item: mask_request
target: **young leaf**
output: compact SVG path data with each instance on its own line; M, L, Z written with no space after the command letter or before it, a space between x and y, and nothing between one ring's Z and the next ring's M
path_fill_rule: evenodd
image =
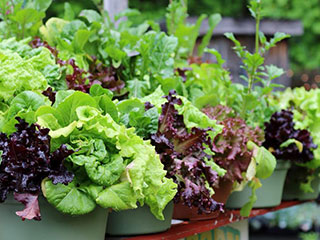
M198 56L202 56L211 39L213 32L216 26L218 25L222 18L220 14L213 14L212 16L211 14L208 20L209 26L210 27L206 34L203 38L201 43L198 48Z

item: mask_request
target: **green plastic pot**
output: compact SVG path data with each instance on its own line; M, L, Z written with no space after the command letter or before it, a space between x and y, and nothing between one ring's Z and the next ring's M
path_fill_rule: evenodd
M108 210L97 207L94 211L88 214L80 216L71 216L62 214L47 202L43 197L39 197L39 203L42 220L41 221L29 220L22 221L14 212L23 210L23 205L14 200L11 194L5 202L0 204L0 240L16 240L20 239L27 240L105 240L105 233L108 215Z
M257 201L254 203L253 208L262 208L278 206L281 203L284 184L288 169L290 168L290 162L286 161L278 160L276 168L272 175L269 178L261 180L262 186L263 187L256 189ZM244 204L248 202L251 195L251 189L247 186L241 191L237 192L233 192L230 196L226 204L226 208L237 209L241 208Z
M296 200L303 201L316 199L319 195L320 177L319 179L318 174L316 176L311 183L311 187L315 191L306 193L300 189L300 182L299 182L295 179L291 177L290 176L290 181L286 181L283 194L283 200L287 201L292 200Z
M128 210L118 212L112 211L109 215L107 227L107 234L114 236L123 236L138 235L155 233L162 232L167 230L171 227L171 223L173 212L173 202L169 202L163 212L165 219L164 221L158 220L151 212L149 206L145 205L136 209Z

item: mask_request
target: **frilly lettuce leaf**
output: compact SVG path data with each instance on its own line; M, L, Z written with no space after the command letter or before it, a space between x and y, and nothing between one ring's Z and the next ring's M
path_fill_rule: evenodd
M25 60L16 53L12 53L0 51L0 62L1 66L0 73L0 99L7 102L14 96L25 90L44 90L47 88L48 84L43 74L35 68L35 64L31 61Z
M297 164L300 166L308 168L314 170L320 168L320 135L318 134L320 131L320 110L319 106L320 102L320 89L312 89L309 91L305 90L302 86L301 88L289 89L279 94L279 96L270 99L270 104L277 106L282 109L289 108L293 108L295 127L297 129L307 129L310 133L314 143L319 147L313 150L314 158L313 160L303 164ZM310 181L306 179L305 183L301 183L300 188L305 189L311 188ZM308 178L308 176L305 177Z
M2 50L6 50L6 51L10 50L17 53L22 57L24 57L28 55L31 50L31 47L27 44L30 42L31 38L26 38L22 40L18 41L14 38L8 38L10 39L5 39L1 41L0 42L0 49Z
M216 120L210 119L206 114L202 112L186 98L178 95L176 96L182 100L182 105L175 105L175 108L178 110L179 114L183 115L184 123L187 129L191 130L193 127L204 128L212 128L212 131L209 131L210 136L212 139L223 130L223 125L219 125ZM157 107L159 112L161 112L161 107L166 101L166 99L162 97L165 95L160 86L155 90L155 92L141 99L141 101L145 102L149 102Z
M51 104L49 100L44 97L41 93L30 91L24 91L13 98L8 109L3 113L3 117L0 121L0 130L6 134L10 134L16 131L15 126L17 122L16 117L20 117L25 120L29 123L35 123L36 121L35 116L35 112L40 106L47 105Z
M117 104L120 114L120 122L129 127L134 127L138 136L148 139L150 135L156 133L158 127L158 123L159 115L157 107L151 107L150 109L146 109L144 103L139 99L134 98L122 101Z
M99 104L100 100L82 92L74 92L62 99L54 106L43 106L38 109L36 115L39 124L51 129L52 145L57 146L62 143L68 144L70 148L79 150L68 159L75 172L76 179L80 177L88 180L95 186L101 186L101 191L96 192L96 197L89 196L83 202L88 202L87 211L94 205L87 199L91 199L103 207L110 207L116 210L123 210L137 207L136 203L148 204L153 214L159 219L163 219L162 211L166 205L176 194L176 184L171 180L165 178L166 173L154 148L149 143L136 135L133 128L129 129L115 122L113 118ZM80 180L76 185L76 189L72 186L66 186L45 184L44 188L46 195L53 197L49 202L58 207L63 212L69 212L69 202L64 200L64 195L55 201L53 192L60 192L59 188L64 187L63 192L70 191L70 187L75 197L80 194L76 191L83 188L83 184ZM81 169L81 173L77 174L77 169Z
M56 62L55 58L48 48L42 47L37 48L33 49L28 43L30 42L31 38L27 38L20 41L18 41L14 38L11 38L0 41L0 48L3 53L8 54L17 54L28 64L32 65L33 68L30 71L34 69L42 73L46 80L48 84L56 90L62 89L66 89L67 87L65 80L62 77L62 69ZM32 88L27 88L24 90L32 90Z

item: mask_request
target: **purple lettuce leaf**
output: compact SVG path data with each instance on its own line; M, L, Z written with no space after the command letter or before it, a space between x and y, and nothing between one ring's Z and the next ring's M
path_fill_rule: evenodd
M14 199L19 202L26 206L25 207L24 210L20 211L17 211L16 214L21 217L23 221L26 219L31 220L33 220L31 219L39 221L41 220L41 216L40 211L38 200L38 195L36 195L28 193L21 194L17 193L14 193Z
M52 106L55 102L56 98L56 91L55 91L50 87L48 88L44 91L42 93L43 95L49 98L49 99L52 103Z
M29 43L32 48L47 47L56 58L56 63L62 66L68 66L72 68L72 73L66 74L66 80L68 89L76 90L88 93L90 88L93 84L98 84L112 91L117 95L121 95L122 90L125 88L125 82L120 79L115 68L111 66L107 66L98 60L95 56L91 56L88 72L82 69L76 64L74 59L63 60L58 57L58 50L50 45L45 41L41 41L40 37L37 37Z
M205 152L206 147L212 148L212 141L209 136L208 131L212 129L202 129L195 127L188 131L184 123L183 118L175 108L176 103L178 105L182 104L181 100L174 96L175 92L171 90L168 96L166 96L167 102L162 105L162 112L159 118L158 131L151 136L151 142L155 147L158 154L167 171L167 177L172 178L178 186L178 192L173 200L177 203L180 202L190 207L196 207L199 213L209 213L215 211L222 211L223 204L215 202L212 198L212 194L211 190L218 185L218 174L210 166L206 165L206 160L213 157Z
M4 202L9 192L13 192L17 194L24 194L39 195L41 191L41 183L44 178L48 178L52 180L54 184L60 183L67 184L72 181L74 175L64 167L64 159L73 153L63 145L53 153L50 153L50 142L49 129L41 128L35 124L30 125L20 118L16 118L18 122L15 127L17 131L12 134L8 137L4 134L0 132L0 149L2 152L0 168L0 202ZM27 208L32 207L27 204ZM29 199L26 203L33 200Z
M216 163L227 171L227 172L224 178L233 182L236 181L240 183L243 179L242 173L246 172L252 158L252 152L247 148L247 144L250 140L258 145L261 145L263 138L263 132L258 128L252 128L247 125L244 120L238 117L232 117L232 111L230 108L219 105L215 107L208 107L202 110L212 119L216 119L218 123L224 125L222 133L218 134L213 141L213 151L216 153L214 159Z
M277 112L272 115L270 121L265 123L265 141L263 144L263 146L270 150L276 158L285 160L289 160L298 163L305 163L310 161L314 159L313 149L317 149L317 145L313 143L313 140L311 136L309 131L305 130L298 130L294 128L295 125L293 119L293 112L286 110L282 110L279 112ZM281 147L282 143L283 143L290 139L294 139L302 143L303 147L302 151L299 151L298 146L294 143L293 143L286 147Z

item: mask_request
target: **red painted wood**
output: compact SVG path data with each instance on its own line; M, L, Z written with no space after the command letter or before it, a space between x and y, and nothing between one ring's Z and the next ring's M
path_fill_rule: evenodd
M130 240L174 240L194 235L199 233L206 232L211 230L228 224L233 222L240 221L246 218L240 216L239 210L228 210L222 214L218 217L214 219L201 221L186 221L179 224L174 225L167 231L162 233L156 234L152 234L148 235L125 238L123 239ZM291 207L302 203L304 202L298 201L288 201L286 202L282 202L279 206L271 208L261 209L255 209L251 211L250 217L253 217L265 214L269 212L275 211L286 208Z

